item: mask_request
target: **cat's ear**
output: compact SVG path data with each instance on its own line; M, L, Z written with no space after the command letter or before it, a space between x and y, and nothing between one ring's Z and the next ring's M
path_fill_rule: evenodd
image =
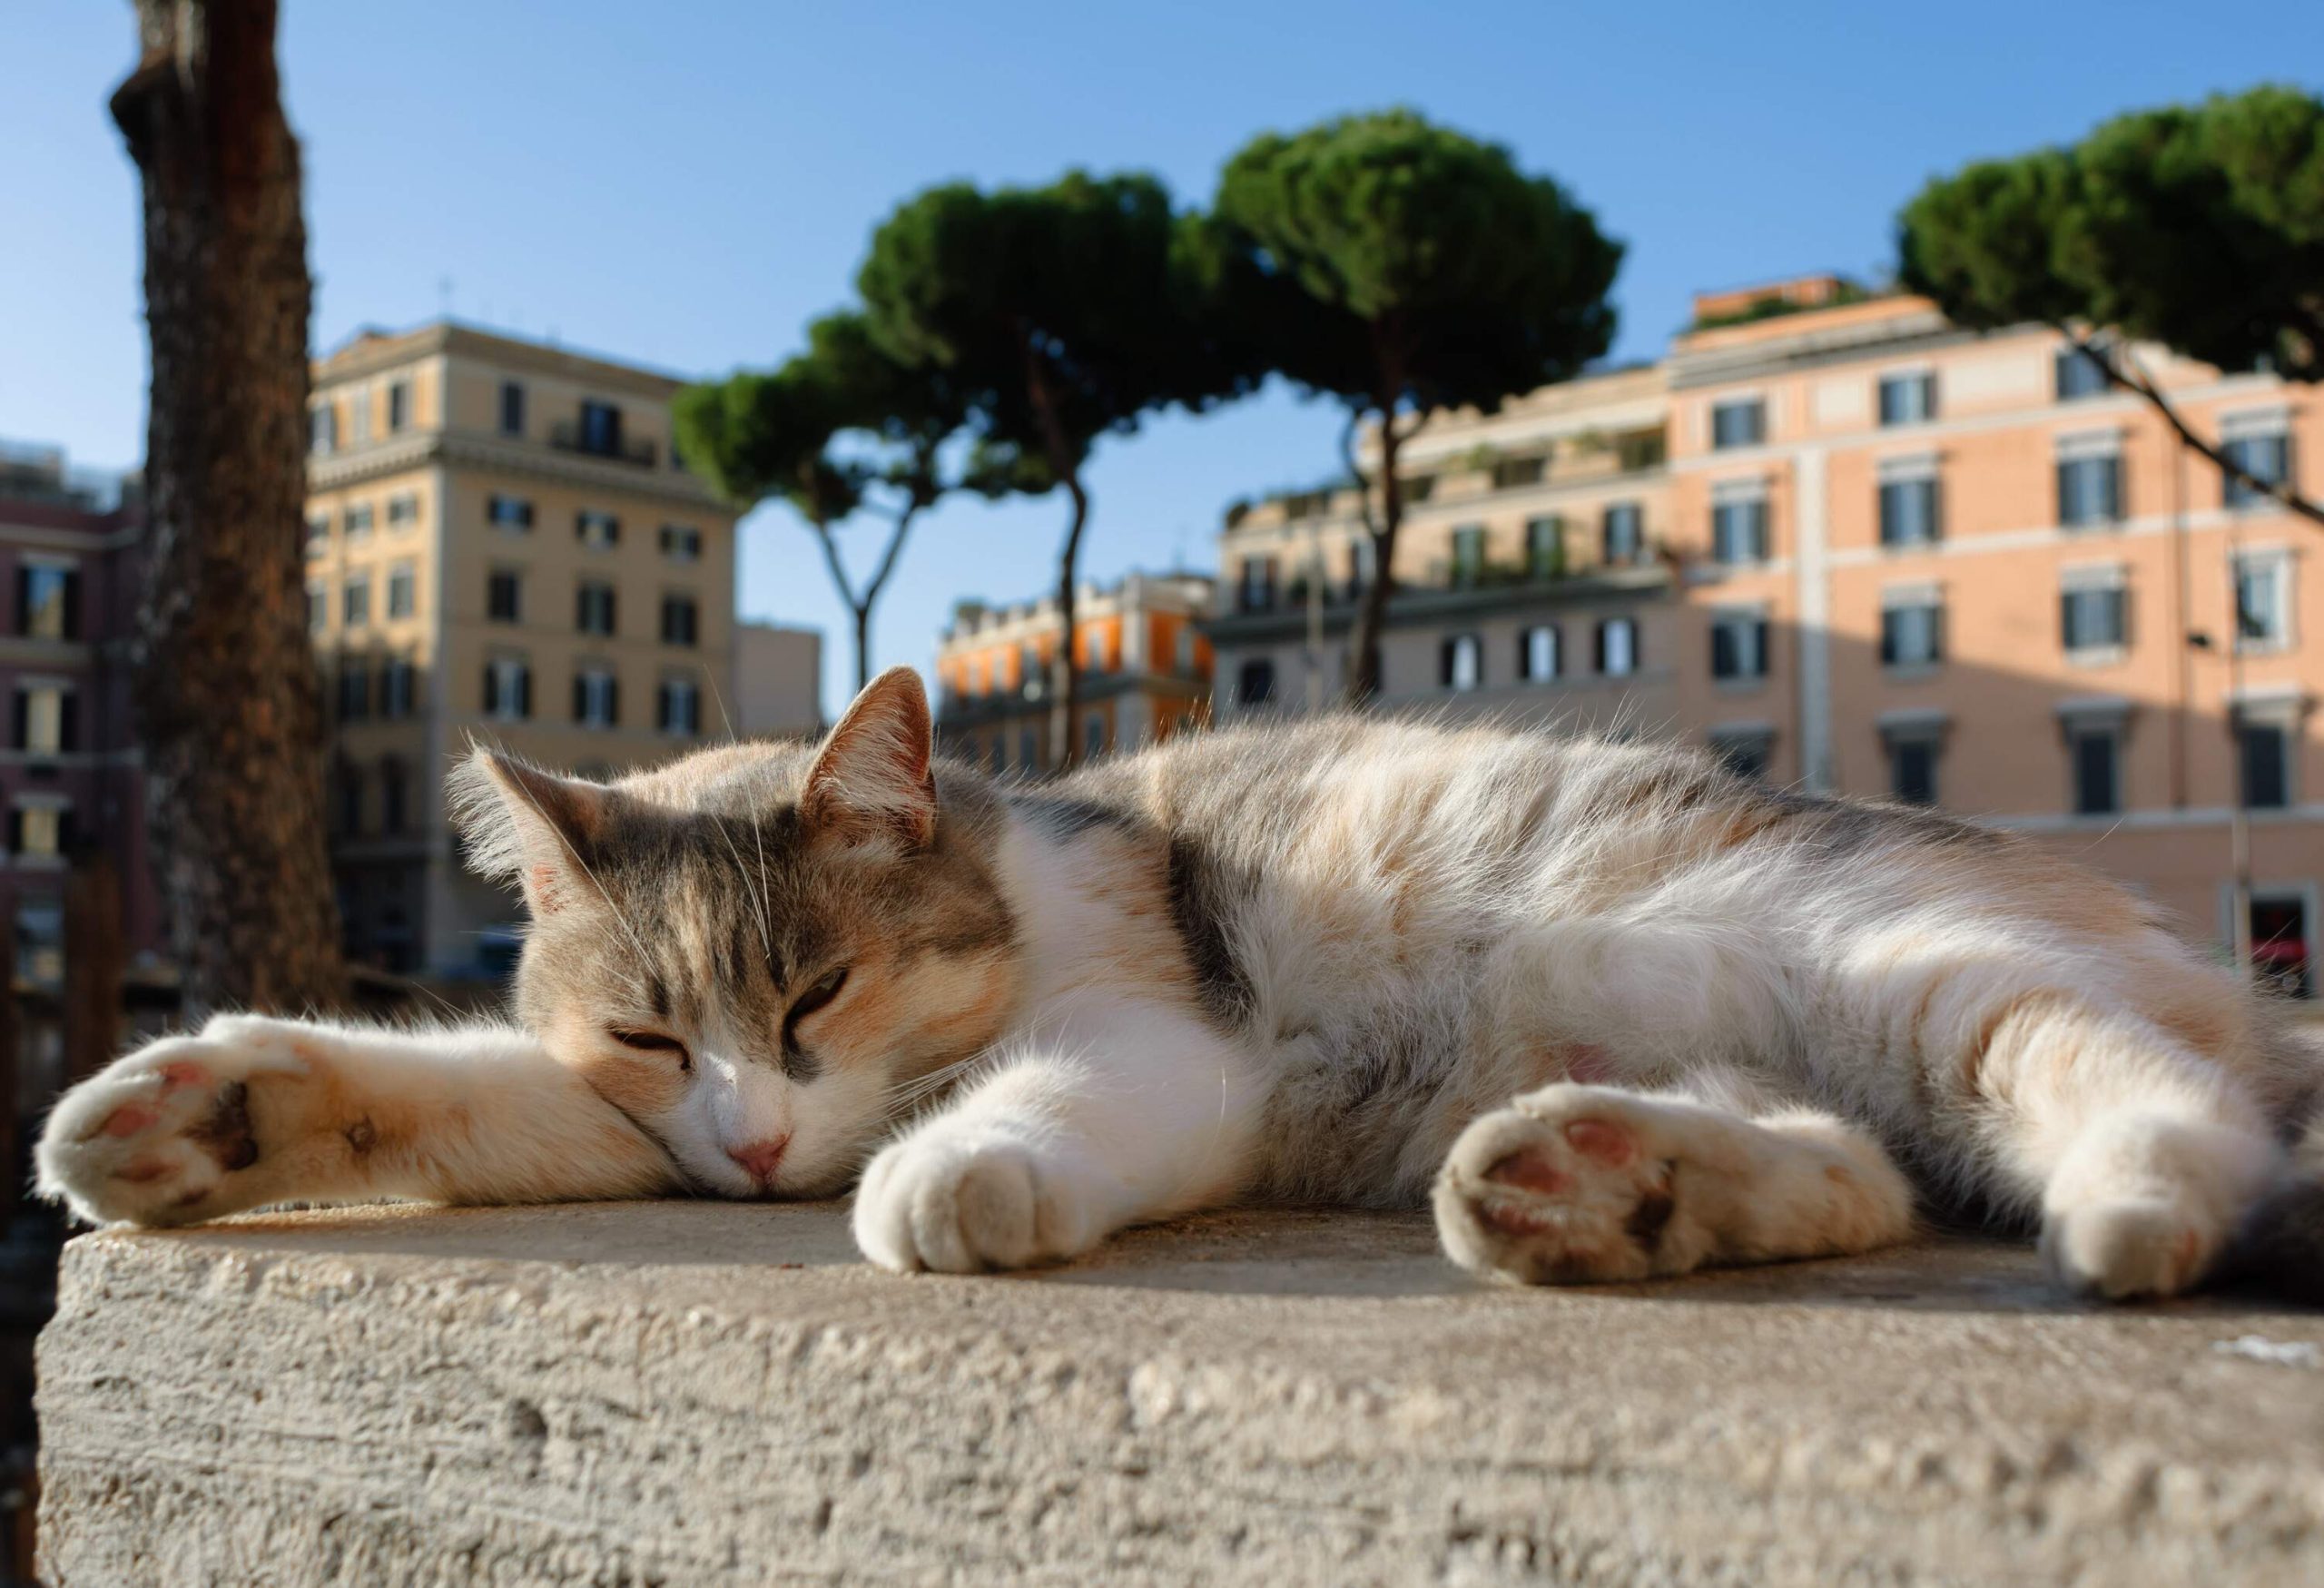
M599 784L541 771L504 755L478 747L452 774L449 790L452 813L463 837L468 864L481 876L518 882L533 918L543 921L566 910L599 903L600 896L589 859L601 843L606 826L608 791Z
M882 673L864 687L826 738L808 773L801 797L802 814L812 824L856 842L891 837L914 848L925 846L934 835L936 800L931 770L932 725L924 687L915 668L897 666Z

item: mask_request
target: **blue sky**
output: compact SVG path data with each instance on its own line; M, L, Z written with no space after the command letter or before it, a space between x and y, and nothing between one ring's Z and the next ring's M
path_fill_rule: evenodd
M1312 4L996 5L599 4L597 0L283 0L285 94L305 150L319 348L365 324L408 325L450 307L461 316L694 374L779 360L810 316L844 301L868 232L896 199L935 181L1038 182L1071 164L1154 169L1189 203L1206 200L1219 163L1253 132L1401 102L1512 146L1527 167L1558 175L1627 243L1617 357L1653 356L1699 290L1825 267L1876 274L1888 259L1890 217L1923 177L1970 158L2070 137L2114 111L2324 69L2324 5L2252 3L2228 18L2156 4L1650 5ZM135 182L103 104L133 54L130 7L88 0L15 0L0 78L0 437L63 442L82 463L127 465L141 450L143 368ZM1197 421L1173 418L1099 447L1084 567L1107 578L1132 567L1207 566L1221 507L1236 496L1321 478L1333 469L1334 418L1279 391ZM922 523L877 621L875 663L925 663L955 596L1012 599L1047 588L1063 514L1060 501L951 505ZM776 508L745 521L740 602L745 613L826 628L826 698L837 703L849 673L843 615L803 529ZM874 525L851 548L868 565Z

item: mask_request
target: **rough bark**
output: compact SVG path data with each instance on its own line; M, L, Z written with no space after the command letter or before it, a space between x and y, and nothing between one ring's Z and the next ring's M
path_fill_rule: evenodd
M282 113L274 54L275 0L135 0L143 58L113 98L112 110L142 174L152 380L147 466L152 574L138 620L136 684L159 873L190 1018L222 1005L291 1011L341 1003L346 981L323 827L323 715L306 619L302 542L310 298L298 146Z
M1398 470L1400 440L1392 403L1380 409L1381 461L1381 508L1377 528L1367 526L1373 548L1372 576L1364 587L1352 642L1352 667L1346 692L1347 704L1358 707L1368 705L1382 692L1382 645L1389 601L1392 592L1394 549L1403 515L1402 491Z
M1080 474L1080 454L1065 433L1039 356L1026 332L1026 378L1030 403L1040 429L1050 473L1068 492L1070 513L1067 534L1060 550L1058 596L1061 629L1051 667L1053 685L1049 765L1057 774L1070 770L1080 757L1075 731L1079 700L1079 662L1077 646L1077 589L1078 552L1088 516L1089 499Z

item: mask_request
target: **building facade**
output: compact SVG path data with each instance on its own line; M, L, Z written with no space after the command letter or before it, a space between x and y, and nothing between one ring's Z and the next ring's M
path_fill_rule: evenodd
M735 626L734 679L731 692L737 732L743 737L808 738L818 736L823 729L821 698L822 648L821 632L811 628L747 621Z
M492 972L509 952L514 902L461 868L441 795L445 771L476 742L498 745L541 764L601 775L730 735L727 689L734 676L734 514L675 458L668 403L682 382L655 371L440 321L403 334L363 333L314 367L309 476L310 613L334 726L329 818L350 953L385 969L452 974Z
M1438 419L1405 449L1419 502L1406 517L1384 667L1389 707L1464 710L1688 738L1784 785L1919 801L2013 829L2133 883L2199 936L2224 945L2235 937L2230 830L2239 811L2250 839L2251 937L2287 985L2305 989L2324 873L2324 751L2312 723L2324 671L2324 580L2310 567L2319 531L2182 447L2162 419L2043 327L1979 335L1949 325L1926 301L1815 280L1699 300L1698 323L1657 366L1552 387L1488 416ZM1338 681L1361 565L1355 493L1348 489L1282 498L1235 515L1222 535L1218 715L1301 707ZM2324 489L2324 395L2261 375L2228 376L2143 345L2116 350L2256 474ZM1305 612L1309 568L1324 568L1322 622Z
M143 560L143 517L133 480L74 471L57 449L0 443L0 587L8 591L5 630L0 630L0 694L10 712L6 747L0 755L0 810L5 811L5 869L0 875L0 907L15 928L16 980L47 989L61 984L64 968L65 874L71 852L84 844L108 856L119 889L122 928L133 965L159 959L165 936L148 846L142 766L132 720L130 653Z
M1215 604L1215 585L1206 576L1129 574L1116 586L1085 587L1077 598L1077 657L1081 670L1078 753L1087 758L1162 740L1207 719L1212 677L1211 644L1196 626ZM953 755L976 760L996 773L1038 774L1053 766L1049 672L1063 626L1052 597L1004 608L964 600L938 644L939 740Z

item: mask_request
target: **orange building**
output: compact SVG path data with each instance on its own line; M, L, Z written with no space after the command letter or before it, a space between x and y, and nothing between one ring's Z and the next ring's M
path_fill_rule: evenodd
M1162 739L1207 716L1212 666L1210 643L1195 626L1214 603L1214 583L1201 575L1131 575L1111 587L1086 587L1077 597L1077 658L1080 670L1080 754L1087 757ZM974 758L994 771L1039 772L1053 765L1049 674L1062 627L1053 597L1005 608L962 601L938 645L939 735L951 753Z
M1423 498L1406 522L1384 662L1390 707L1466 710L1697 738L1782 784L1916 800L2019 831L2131 881L2222 946L2234 937L2230 825L2240 805L2250 837L2251 932L2264 959L2303 990L2324 875L2324 750L2310 725L2324 675L2324 581L2303 572L2319 532L2263 496L2240 490L2045 327L1978 334L1952 326L1926 301L1818 278L1699 300L1697 323L1657 366L1551 387L1487 416L1436 420L1406 453ZM1287 497L1235 515L1221 538L1225 597L1207 628L1220 646L1221 714L1304 706L1308 692L1280 681L1313 670L1336 684L1362 563L1353 490ZM2324 395L2262 375L2229 376L2142 344L2122 350L2189 419L2261 476L2324 489ZM1304 616L1283 572L1322 566L1332 605L1324 625ZM1609 473L1603 442L1655 424L1661 445L1629 444Z

